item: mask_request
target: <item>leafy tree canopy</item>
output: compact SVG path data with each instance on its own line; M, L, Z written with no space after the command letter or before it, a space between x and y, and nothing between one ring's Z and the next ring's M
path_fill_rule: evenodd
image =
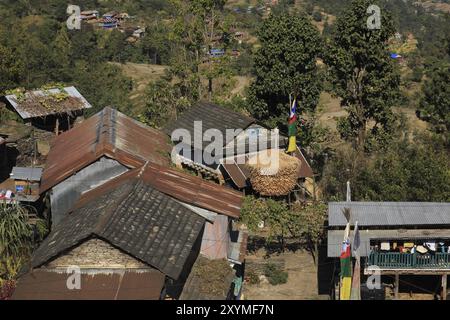
M342 99L340 104L347 109L349 116L341 120L338 127L343 137L354 141L357 148L364 147L369 121L374 123L370 129L371 136L376 138L378 134L390 133L395 119L391 109L397 98L400 79L390 58L387 43L388 39L393 36L395 31L391 17L387 11L381 9L381 29L368 29L367 22L369 15L366 10L375 3L370 0L353 0L350 6L338 17L332 40L328 42L324 56L325 63L327 64L333 92Z
M296 96L299 102L299 112L306 110L314 110L318 102L321 86L316 63L316 59L321 51L321 42L318 30L312 24L306 16L285 14L283 15L272 15L264 21L258 33L261 45L254 58L254 64L256 79L249 89L249 96L248 109L254 117L265 122L270 126L284 126L289 112L289 95Z

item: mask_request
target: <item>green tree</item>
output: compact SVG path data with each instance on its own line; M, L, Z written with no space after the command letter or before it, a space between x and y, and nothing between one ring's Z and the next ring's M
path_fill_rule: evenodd
M358 201L450 201L450 167L448 151L444 149L440 150L427 139L416 140L412 142L407 139L394 141L389 149L383 152L377 153L368 158L355 151L346 151L342 150L335 154L326 165L320 184L325 200L344 201L346 192L346 181L350 180L352 187L352 199Z
M189 101L182 97L176 86L172 85L168 79L164 78L148 84L145 98L146 104L145 114L140 116L142 121L155 128L160 128L164 126L170 118L171 119L176 118L178 111L183 110L189 105Z
M55 67L58 71L58 80L63 82L70 80L71 76L71 71L70 69L72 65L71 59L72 45L67 31L67 27L63 26L58 32L54 40L51 45L52 51Z
M116 29L109 32L105 45L103 49L103 53L106 60L119 62L124 63L127 59L127 52L126 48L127 46L126 39L126 35L118 30Z
M295 204L291 208L284 202L271 199L257 198L250 196L245 197L241 212L241 221L246 224L250 231L257 231L259 228L259 223L263 220L269 230L267 241L271 241L274 237L278 238L282 249L284 249L285 243L285 238L290 237L302 241L303 243L305 239L314 259L317 257L317 249L323 235L323 228L326 216L326 205L322 203L316 203L307 205Z
M296 96L299 103L298 111L314 110L317 104L321 90L321 82L318 75L316 61L321 49L321 42L319 33L307 17L303 16L285 14L280 16L272 15L264 21L258 32L258 35L261 45L255 56L254 63L256 78L249 88L248 108L252 115L272 127L277 126L286 126L285 121L289 113L289 95Z
M282 249L284 250L285 241L285 237L289 236L289 232L290 212L286 203L280 201L276 201L272 199L256 198L252 196L248 196L244 199L244 203L241 210L241 221L245 223L250 231L256 231L260 228L258 226L260 222L264 222L268 227L269 233L267 239L268 242L272 241L275 236L278 240Z
M423 88L423 97L421 101L418 114L420 118L431 123L435 132L443 136L447 144L450 144L450 68L446 66L440 68L432 74L431 79L426 82Z
M181 0L172 0L174 11L174 22L172 26L171 39L177 43L177 56L172 63L175 72L181 72L185 79L195 80L199 97L205 96L201 79L206 77L207 85L207 97L211 101L213 93L213 80L220 76L226 75L229 70L229 58L225 55L211 57L211 49L226 49L228 43L224 39L231 25L231 20L225 16L223 8L226 0L195 0L191 1Z
M21 81L24 69L23 63L19 57L17 57L11 49L5 47L0 44L0 94L6 90L11 89L18 86Z
M324 60L327 65L333 92L342 99L341 104L348 112L348 117L341 119L338 126L343 138L353 141L356 149L360 150L365 147L366 137L376 139L379 134L390 134L395 118L391 109L399 94L398 88L400 79L390 58L387 43L388 39L393 36L395 31L391 17L386 10L381 10L381 29L368 29L367 22L369 15L366 10L375 2L371 0L353 0L348 8L338 17L332 38L328 43L324 56ZM373 123L369 129L369 122ZM369 137L366 133L370 129Z
M327 214L327 205L323 203L318 202L304 205L302 204L295 204L292 208L290 217L289 230L292 235L300 239L305 239L315 262L317 261L318 253L318 247L324 235L324 227Z
M151 63L156 64L165 64L169 63L170 54L171 48L169 38L169 29L162 21L158 21L157 23L148 28L146 33L140 44L143 53L148 59Z
M94 114L106 106L114 107L123 112L128 113L131 105L129 98L129 94L133 85L131 80L123 75L121 69L117 66L106 63L97 63L81 60L76 62L73 68L73 78L72 80L83 95L94 106L88 111L87 116Z

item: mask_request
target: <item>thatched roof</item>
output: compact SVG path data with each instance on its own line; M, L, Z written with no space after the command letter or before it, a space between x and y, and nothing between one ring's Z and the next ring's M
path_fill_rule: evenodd
M262 195L267 196L278 196L285 195L292 191L297 183L299 171L302 163L298 158L286 154L281 150L273 150L259 152L248 160L247 166L250 172L250 181L253 189Z

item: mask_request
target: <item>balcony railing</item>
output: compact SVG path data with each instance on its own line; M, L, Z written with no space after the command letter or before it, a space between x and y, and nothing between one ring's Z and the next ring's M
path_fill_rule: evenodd
M379 268L396 269L450 269L450 253L429 253L425 254L415 253L398 253L370 252L368 259L368 266L378 266Z

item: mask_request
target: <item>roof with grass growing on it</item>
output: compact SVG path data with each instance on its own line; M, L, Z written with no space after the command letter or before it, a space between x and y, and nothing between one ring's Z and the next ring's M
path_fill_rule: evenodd
M20 116L21 118L26 119L41 117L52 115L68 113L91 108L91 104L87 101L75 87L71 86L72 87L51 88L32 91L25 91L21 89L18 89L8 92L11 93L5 96L6 101L11 105Z

